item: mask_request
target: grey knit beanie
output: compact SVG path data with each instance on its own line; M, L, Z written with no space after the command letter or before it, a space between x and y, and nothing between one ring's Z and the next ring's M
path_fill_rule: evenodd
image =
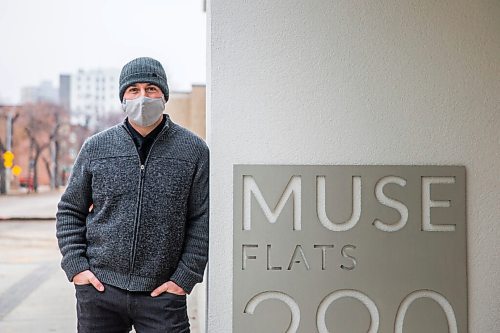
M157 85L160 88L164 95L165 101L168 101L169 97L169 91L166 74L160 62L152 58L146 57L140 57L142 58L137 58L127 63L122 69L119 81L119 93L120 101L123 101L123 96L128 86L137 83L149 83Z

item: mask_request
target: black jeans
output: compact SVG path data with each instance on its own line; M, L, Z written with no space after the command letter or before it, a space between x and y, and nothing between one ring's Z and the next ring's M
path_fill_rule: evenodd
M190 333L189 322L187 314L186 297L169 293L163 293L156 297L151 297L149 292L135 292L125 290L106 284L104 292L97 291L90 283L86 285L75 285L77 303L78 333L129 333L133 325L137 333Z

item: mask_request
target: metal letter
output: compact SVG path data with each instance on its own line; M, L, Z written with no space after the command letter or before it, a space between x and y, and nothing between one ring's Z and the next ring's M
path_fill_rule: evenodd
M450 207L450 200L438 201L433 201L431 198L431 184L455 184L455 177L422 177L422 230L427 231L455 231L455 224L439 225L433 225L431 222L431 207L443 207L445 208Z
M361 177L357 176L352 177L353 186L352 211L352 215L348 221L337 223L330 220L326 213L326 176L317 176L317 213L320 221L323 226L332 231L346 231L354 227L360 218L361 212Z
M340 298L349 297L353 298L358 300L365 305L369 312L371 320L369 329L368 329L367 333L377 333L379 326L379 312L377 307L375 303L367 296L363 293L359 291L353 290L339 290L331 293L322 300L318 308L317 315L317 328L320 333L328 333L325 320L326 311L331 304Z
M251 230L251 197L252 192L263 211L267 219L271 223L275 223L277 219L284 207L289 197L293 196L293 230L301 230L301 176L292 176L274 210L272 212L267 204L260 190L253 177L249 175L243 175L243 181L244 203L243 209L244 213L243 218L243 230Z
M265 300L270 299L276 299L281 301L287 305L290 309L291 313L291 320L289 325L285 333L293 333L297 332L299 326L300 320L300 309L298 305L293 298L286 294L281 292L273 291L267 291L256 295L248 302L244 310L244 313L253 314L258 304Z
M423 298L429 298L437 302L441 307L445 313L447 320L448 325L449 333L456 333L458 332L456 319L454 311L451 305L445 297L438 293L434 291L430 290L419 290L413 292L407 296L405 298L400 305L397 312L395 323L395 333L402 333L404 320L406 313L409 307L416 299Z
M376 185L375 192L376 197L378 201L384 205L395 209L400 213L401 219L397 222L393 224L386 224L379 219L375 219L373 223L376 228L382 231L391 232L397 231L403 228L406 224L408 220L408 208L404 204L399 201L389 198L383 193L384 186L390 183L395 183L402 187L406 186L406 180L400 177L391 176L387 176L379 180Z

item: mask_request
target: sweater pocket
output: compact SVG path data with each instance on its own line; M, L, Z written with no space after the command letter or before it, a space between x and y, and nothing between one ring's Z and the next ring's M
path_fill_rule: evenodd
M130 262L130 251L133 238L134 220L136 212L137 198L140 176L140 170L137 156L118 156L95 159L91 161L92 183L92 196L94 208L87 218L87 256L92 267L103 268L118 272L127 272Z
M99 199L117 197L137 190L140 174L140 167L136 156L116 156L112 157L100 158L91 162L92 178L92 185L93 197L99 201Z
M126 216L120 213L120 216L105 216L97 222L96 220L88 224L86 238L87 236L87 256L92 267L119 272L127 272L130 262L130 245L132 242L133 216Z

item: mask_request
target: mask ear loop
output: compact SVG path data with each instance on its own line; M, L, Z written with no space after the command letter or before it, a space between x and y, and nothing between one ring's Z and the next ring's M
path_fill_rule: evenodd
M167 114L166 109L166 105L168 101L165 99L165 96L162 96L164 103L164 109L162 113L163 114Z

